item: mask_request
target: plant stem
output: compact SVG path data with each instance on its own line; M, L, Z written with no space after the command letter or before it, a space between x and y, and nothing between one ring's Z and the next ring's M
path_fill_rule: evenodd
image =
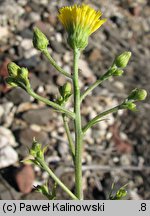
M68 124L67 117L66 118L65 114L62 115L63 119L64 125L68 140L69 144L69 148L72 156L73 162L75 159L75 148L72 137L70 131Z
M68 195L74 200L78 200L78 198L65 186L62 182L53 172L47 165L44 160L42 160L39 158L36 159L42 167L52 178Z
M47 58L49 61L51 65L53 65L54 68L62 74L71 79L72 79L72 76L58 65L53 58L52 58L47 49L43 51L43 53Z
M75 185L76 195L80 201L81 200L83 199L82 182L82 131L81 122L80 103L80 92L78 76L78 62L80 54L80 52L78 49L74 49L74 73L73 77L74 95L74 109L75 117L74 121L75 127Z
M89 86L81 96L81 99L80 99L82 103L82 99L83 101L85 97L95 88L105 80L109 78L110 77L105 75L108 73L105 74L96 81L90 86Z
M91 127L95 124L98 123L101 118L111 113L117 112L120 108L120 105L117 106L113 108L108 110L101 113L91 120L84 126L82 130L83 132L83 134Z
M30 88L27 89L28 94L32 96L34 98L38 100L43 102L44 103L54 108L55 109L56 109L60 112L65 113L65 114L73 119L75 118L75 117L74 113L64 108L56 103L49 100L37 94Z

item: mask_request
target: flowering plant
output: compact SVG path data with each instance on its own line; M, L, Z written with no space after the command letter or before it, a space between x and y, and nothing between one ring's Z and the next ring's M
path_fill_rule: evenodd
M12 62L8 64L9 77L6 78L7 83L14 87L21 87L30 95L36 99L50 106L56 111L61 113L63 119L64 125L68 140L70 151L74 165L75 175L75 194L59 179L45 162L44 155L46 148L43 149L41 144L34 139L33 141L32 148L28 150L30 156L28 160L47 172L54 181L55 183L53 190L50 192L48 187L46 184L42 186L38 186L37 190L42 193L49 199L55 199L56 195L56 185L59 185L73 200L80 200L84 199L82 185L82 160L83 138L89 128L98 123L108 114L116 112L121 109L128 109L134 111L136 110L136 106L135 102L140 101L145 99L147 94L144 89L134 89L122 103L114 107L99 114L89 121L87 124L83 125L81 119L81 113L80 109L82 102L90 92L104 81L113 76L121 76L128 63L131 56L131 52L125 52L115 58L113 63L106 72L101 76L83 92L80 91L79 84L78 63L80 54L88 44L88 37L107 21L105 19L101 19L102 13L93 9L88 5L83 4L79 5L75 4L76 5L63 7L59 11L58 18L68 33L68 43L73 52L73 73L71 74L67 72L58 65L49 53L48 48L49 42L46 36L37 28L34 29L33 42L34 47L43 53L54 67L61 74L67 77L69 81L59 88L60 95L55 102L41 96L34 92L30 84L28 77L28 70L19 66ZM114 197L111 193L110 199L120 199L126 195L125 187L121 187ZM74 121L75 142L73 139L70 132L68 121ZM73 111L67 109L66 104L72 95L73 97Z

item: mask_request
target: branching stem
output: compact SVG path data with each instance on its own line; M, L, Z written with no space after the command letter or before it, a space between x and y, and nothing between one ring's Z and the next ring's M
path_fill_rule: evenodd
M78 200L78 198L65 186L62 182L54 173L47 165L45 162L46 161L44 161L39 158L37 160L41 166L51 177L67 194L74 200Z
M75 114L72 112L59 105L58 104L47 99L37 94L30 88L27 89L28 94L32 96L34 98L40 101L41 101L46 104L52 107L58 111L62 113L64 113L69 117L73 119L75 118Z
M86 131L101 120L101 118L102 118L107 115L111 113L117 112L120 108L120 105L117 106L113 108L103 112L98 115L91 120L84 126L82 130L83 132L84 135Z

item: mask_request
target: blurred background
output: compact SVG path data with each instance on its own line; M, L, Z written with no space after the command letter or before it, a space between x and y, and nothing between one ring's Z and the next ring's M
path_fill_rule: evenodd
M114 78L107 81L93 91L93 95L90 95L84 100L82 108L82 119L84 124L97 114L120 103L129 93L134 87L145 88L149 94L150 86L150 1L146 0L93 0L77 1L65 0L61 1L57 0L0 0L0 199L46 199L41 195L33 190L33 186L44 183L49 180L50 188L53 183L46 173L35 166L24 165L19 162L28 155L27 147L31 147L33 136L44 145L48 144L48 150L45 157L48 164L69 188L74 192L74 186L73 167L68 148L67 140L63 126L61 115L60 115L42 103L36 101L25 93L22 89L16 88L12 88L5 83L5 77L7 77L7 64L11 61L28 68L30 72L30 78L32 86L35 92L52 100L56 98L58 94L58 87L64 84L66 79L55 70L41 53L34 49L32 43L33 27L37 26L46 34L50 42L49 49L50 52L59 65L63 67L66 71L71 72L72 66L72 54L66 42L66 34L62 26L58 21L57 17L58 9L63 6L75 3L87 3L96 9L103 11L103 17L108 19L106 23L89 39L89 44L86 49L82 54L80 62L80 85L82 90L93 82L106 71L113 61L114 57L124 51L132 51L132 56L131 61L127 67L123 76L119 78ZM127 199L150 199L150 112L149 95L145 101L138 104L138 112L122 111L116 114L108 116L108 120L100 123L87 132L84 142L83 163L83 184L85 199L107 199L113 182L115 182L115 190L127 183L128 196ZM68 199L67 195L58 187L57 192L57 199ZM70 121L70 126L73 136L73 123Z

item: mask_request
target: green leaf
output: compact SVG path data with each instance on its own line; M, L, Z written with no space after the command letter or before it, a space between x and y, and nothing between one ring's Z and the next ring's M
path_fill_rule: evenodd
M114 184L113 182L112 186L111 191L109 195L109 199L112 200L121 200L127 196L127 193L126 188L127 184L118 189L116 193L114 194L113 195Z
M16 83L16 79L12 77L9 77L5 78L5 80L9 85L13 87L17 87L19 85Z
M55 181L53 188L52 187L52 192L50 192L48 187L48 183L47 182L43 185L39 185L35 187L34 187L36 191L41 193L45 196L50 200L55 200L56 198L56 194L57 184Z

